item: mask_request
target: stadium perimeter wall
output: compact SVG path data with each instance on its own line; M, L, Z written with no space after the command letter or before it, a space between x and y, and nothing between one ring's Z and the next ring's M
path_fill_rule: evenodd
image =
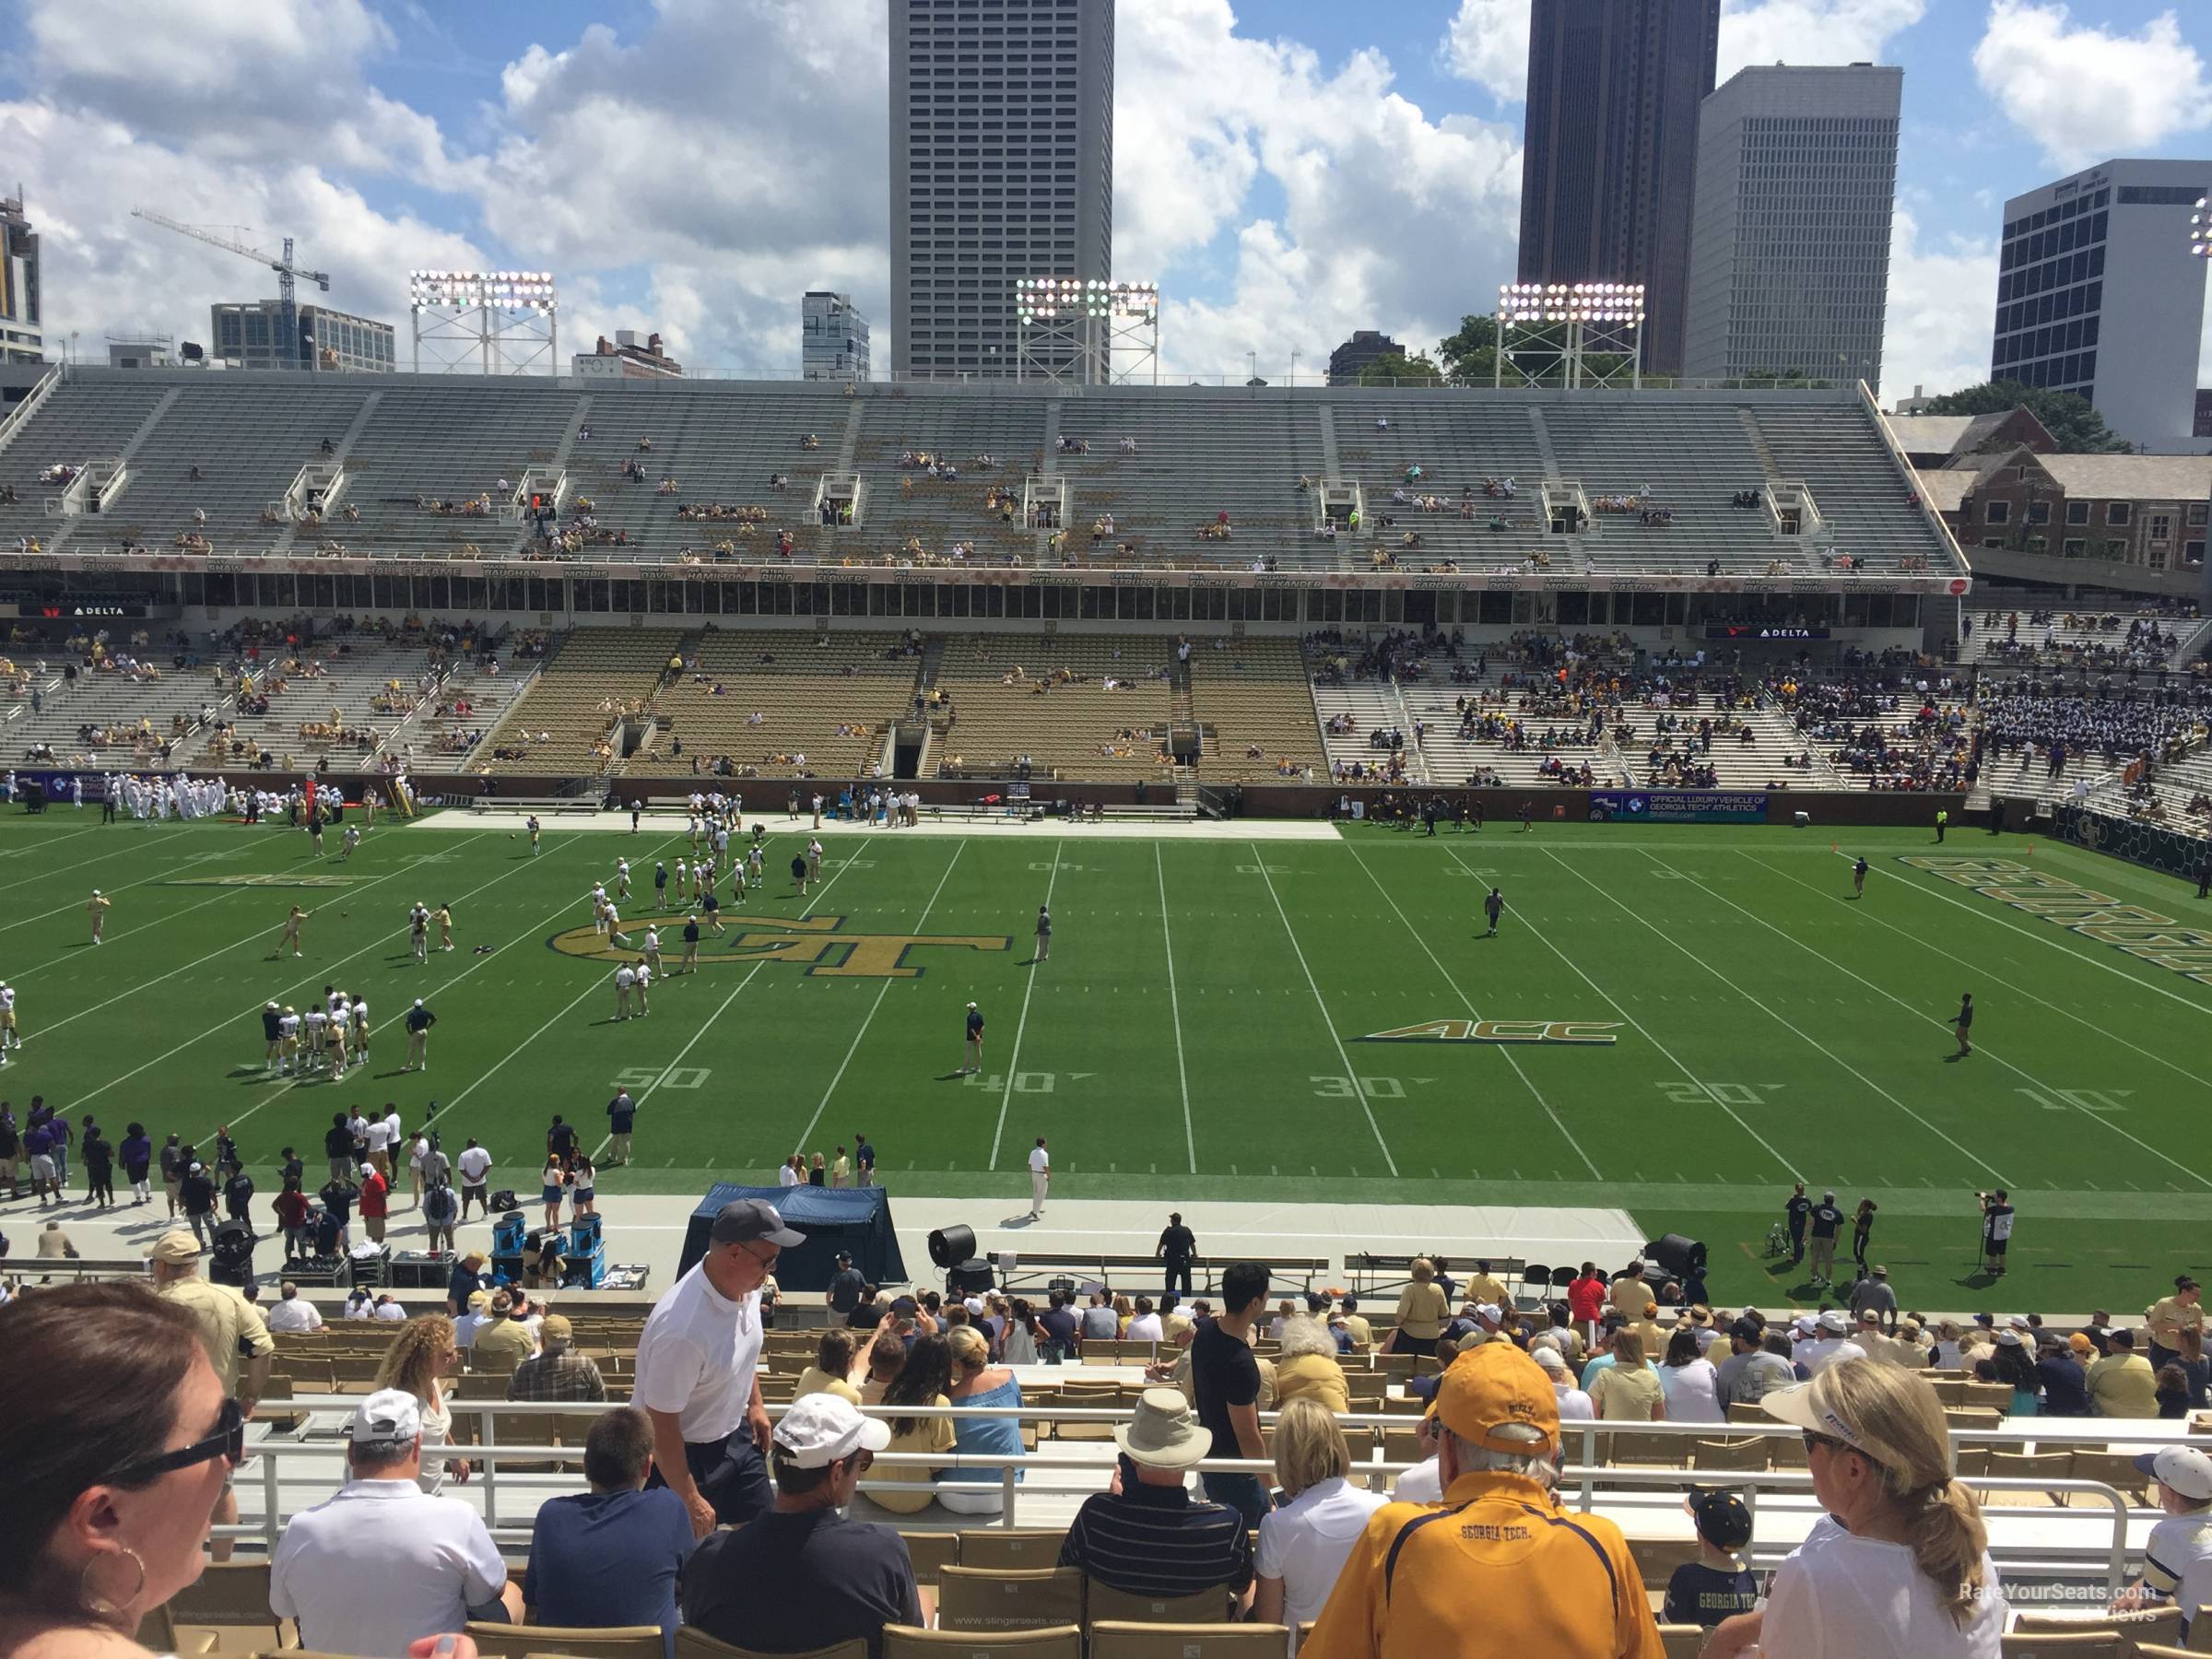
M1336 815L1340 802L1351 799L1371 814L1383 796L1479 802L1488 823L1510 827L1525 801L1536 821L1592 822L1595 796L1697 794L1700 792L1486 789L1467 790L1441 785L1392 786L1315 783L1242 785L1243 817L1311 819ZM479 778L428 776L416 780L418 792L429 796L462 794L493 805L571 794L580 802L610 797L625 806L676 805L695 790L723 788L774 804L786 795L795 781L781 778L624 777L606 781L603 794L576 792L574 776L502 773L489 795L479 793ZM1786 790L1716 793L1734 801L1764 795L1763 816L1747 814L1712 822L1790 824L1802 810L1815 825L1932 825L1937 810L1948 810L1954 828L1966 823L1964 794ZM887 782L920 795L924 807L966 807L992 795L1006 797L1018 780L928 779L875 781L818 778L796 781L804 794L818 792L833 800L841 788ZM1172 805L1175 788L1168 782L1148 786L1141 799L1135 784L1032 779L1027 782L1035 803L1071 802L1109 807ZM227 772L232 783L280 789L305 779L305 773ZM319 779L321 787L343 786L353 799L361 783L382 779L333 774ZM2025 803L2007 813L2008 827L2025 825L2029 815ZM1632 825L1638 818L1616 810L1610 821Z

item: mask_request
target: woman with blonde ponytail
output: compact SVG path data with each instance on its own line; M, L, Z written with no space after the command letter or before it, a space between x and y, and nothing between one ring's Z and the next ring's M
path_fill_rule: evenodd
M2006 1613L1976 1498L1953 1477L1944 1413L1931 1385L1901 1368L1857 1358L1832 1364L1809 1383L1771 1392L1760 1403L1771 1416L1803 1430L1815 1496L1827 1513L1775 1572L1765 1607L1719 1625L1703 1653L1715 1659L1756 1650L1772 1659L1997 1659Z

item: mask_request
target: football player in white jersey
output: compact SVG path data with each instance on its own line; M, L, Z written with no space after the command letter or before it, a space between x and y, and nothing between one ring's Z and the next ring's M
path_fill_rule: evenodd
M615 896L618 900L627 900L630 893L630 869L629 861L625 858L618 860L617 876L617 888Z
M325 1052L325 1036L328 1020L327 1011L321 1003L312 1003L302 1020L304 1030L301 1049L299 1059L299 1070L303 1075L318 1068Z
M430 912L418 900L408 912L408 918L414 959L419 964L426 964L429 948L429 930Z
M301 1019L293 1007L287 1006L283 1010L279 1022L280 1073L291 1076L300 1066Z
M20 1047L21 1043L18 1030L17 992L4 982L0 982L0 1065L6 1065L7 1049Z
M368 1006L365 999L356 998L348 1010L351 1030L350 1040L358 1064L367 1065L370 1056L371 1030Z
M604 936L608 933L608 913L611 907L603 883L595 882L589 897L593 912L594 931Z

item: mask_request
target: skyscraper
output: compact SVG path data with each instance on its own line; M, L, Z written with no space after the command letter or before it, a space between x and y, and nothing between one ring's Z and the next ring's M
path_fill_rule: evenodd
M835 380L865 382L870 379L870 331L867 320L855 311L850 295L828 290L807 290L802 297L802 378L808 380Z
M890 0L890 131L893 378L1014 375L1018 351L1013 283L1024 276L1106 281L1112 274L1114 0Z
M0 364L41 362L42 338L39 239L26 216L19 185L16 196L0 199Z
M2096 406L2112 432L2154 453L2193 453L2204 447L2193 439L2196 369L2203 321L2206 261L2190 251L2206 240L2191 221L2195 203L2212 189L2212 160L2113 159L2013 198L2004 207L1991 377L2077 393Z
M1861 379L1879 386L1903 69L1900 66L1747 66L1702 100L1683 371L1690 377L1736 377L1799 371L1817 378Z
M1647 372L1678 372L1682 353L1699 104L1714 86L1720 0L1532 0L1518 276L1521 282L1635 281L1647 288L1642 362Z

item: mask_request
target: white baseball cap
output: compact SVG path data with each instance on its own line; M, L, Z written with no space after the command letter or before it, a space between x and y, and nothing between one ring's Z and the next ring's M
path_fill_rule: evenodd
M777 1455L799 1468L820 1468L861 1451L880 1452L889 1444L890 1430L887 1422L864 1416L854 1406L837 1395L822 1393L802 1397L788 1407L774 1428L772 1438Z
M2194 1502L2212 1500L2212 1457L2200 1449L2185 1446L2171 1446L2156 1452L2139 1454L2133 1460L2137 1470Z
M1556 1347L1548 1344L1532 1345L1531 1357L1537 1365L1547 1372L1564 1376L1567 1372L1566 1361Z
M372 1393L356 1408L349 1433L353 1442L405 1443L418 1439L421 1432L420 1407L415 1396L404 1390L385 1389Z
M1831 1309L1820 1314L1817 1322L1818 1328L1825 1332L1835 1334L1847 1334L1852 1327L1848 1316L1840 1310Z

